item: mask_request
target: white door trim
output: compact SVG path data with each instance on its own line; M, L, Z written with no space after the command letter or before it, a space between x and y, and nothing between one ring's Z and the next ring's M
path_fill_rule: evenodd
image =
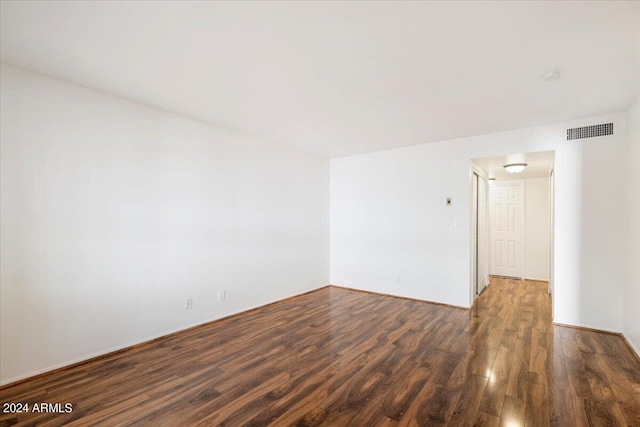
M478 192L477 196L478 200L477 219L477 234L476 239L478 247L477 252L478 257L477 262L478 271L476 271L477 281L477 293L479 294L489 285L489 230L489 189L488 180L478 175ZM482 194L484 194L484 206L482 206ZM480 232L484 229L484 234ZM480 220L484 217L484 221ZM481 237L484 235L484 239Z
M469 220L470 227L473 226L475 219L474 217L475 213L473 200L474 194L474 188L473 184L474 178L474 173L486 180L488 185L488 174L483 170L472 160L470 161L469 178ZM470 296L470 306L478 295L476 294L475 277L476 273L475 268L475 254L473 253L474 249L473 233L470 228L469 233L470 268L469 284ZM487 243L487 263L486 267L487 271L487 276L489 276L489 243ZM486 214L487 224L487 232L489 228L488 190L487 192L487 210ZM486 285L489 286L489 278Z

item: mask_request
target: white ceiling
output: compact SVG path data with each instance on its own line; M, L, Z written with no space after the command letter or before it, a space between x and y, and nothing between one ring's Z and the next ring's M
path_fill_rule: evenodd
M2 61L105 92L322 155L335 157L537 125L626 110L640 89L640 2L379 2L229 2L55 1L1 2L0 43ZM550 70L560 71L562 79L545 83L539 76Z
M549 177L550 172L553 167L554 155L554 151L546 151L544 152L536 152L506 155L487 158L473 159L474 163L491 178L498 180L527 179L532 178ZM527 167L522 172L515 174L507 172L503 166L512 163L526 163Z

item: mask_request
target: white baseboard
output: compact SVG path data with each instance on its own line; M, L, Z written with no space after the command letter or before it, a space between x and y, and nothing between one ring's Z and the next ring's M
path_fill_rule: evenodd
M143 344L189 329L216 321L222 320L232 316L256 309L288 299L292 298L321 289L329 285L322 285L322 286L296 294L278 299L270 300L258 305L239 309L228 313L222 316L208 318L174 328L139 339L134 341L130 341L121 345L108 348L60 363L52 365L17 376L0 381L0 387L2 387L33 377L60 369L69 367L89 361L93 359L108 355L115 352L124 351L132 347Z
M28 372L28 373L0 381L0 386L4 386L56 370L68 367L119 351L125 350L131 347L149 342L177 332L197 326L207 324L220 318L210 318L205 320L189 324L162 332L157 334L151 335L138 340L128 342L122 345L112 347L93 353L76 358L60 363L48 366L44 368Z
M623 333L620 334L629 346L635 353L639 360L640 358L640 348L634 343Z

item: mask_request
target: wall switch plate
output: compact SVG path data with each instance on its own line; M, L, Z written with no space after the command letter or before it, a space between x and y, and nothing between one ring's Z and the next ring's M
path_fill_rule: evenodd
M187 311L192 310L193 306L193 300L190 298L186 300L185 305L185 310Z
M226 291L224 290L220 290L222 291L218 291L218 302L221 302L225 300L226 298Z

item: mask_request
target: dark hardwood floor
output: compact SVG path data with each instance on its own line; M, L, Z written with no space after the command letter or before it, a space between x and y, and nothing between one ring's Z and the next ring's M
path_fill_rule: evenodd
M493 278L491 286L480 296L470 310L329 287L246 314L199 327L89 363L49 374L0 390L2 402L22 402L73 403L73 412L60 414L42 413L1 414L0 425L131 425L135 426L252 425L403 426L407 425L574 426L640 426L640 364L619 336L551 325L550 302L545 283Z

